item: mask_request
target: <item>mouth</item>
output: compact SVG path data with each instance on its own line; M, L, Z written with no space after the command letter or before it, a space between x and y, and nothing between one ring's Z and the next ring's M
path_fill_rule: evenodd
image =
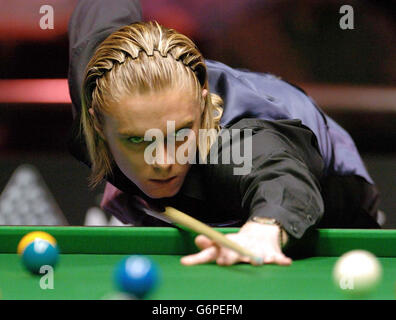
M150 181L158 184L167 184L173 181L176 177L175 175L174 177L173 177L166 179L150 179Z

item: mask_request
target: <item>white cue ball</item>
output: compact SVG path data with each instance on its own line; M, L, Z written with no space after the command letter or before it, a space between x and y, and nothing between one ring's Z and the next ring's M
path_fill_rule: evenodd
M333 270L333 278L337 287L344 293L348 295L354 295L358 296L362 295L366 295L372 292L380 281L382 276L382 268L376 256L369 252L364 250L352 250L342 255L337 261Z

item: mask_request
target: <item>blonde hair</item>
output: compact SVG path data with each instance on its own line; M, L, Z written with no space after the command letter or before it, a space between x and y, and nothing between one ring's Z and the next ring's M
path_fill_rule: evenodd
M201 122L201 129L216 129L217 133L220 129L219 123L222 113L223 100L217 95L209 92L206 66L202 55L193 42L187 37L172 29L165 28L156 22L140 22L125 26L113 33L97 48L86 69L82 89L82 106L80 124L80 134L84 134L85 140L92 166L91 174L89 178L89 186L93 188L99 184L105 177L112 174L113 157L107 144L98 131L103 129L104 121L104 114L109 112L108 108L109 102L117 102L123 95L144 94L170 88L188 88L194 90L199 104L204 106ZM202 157L206 156L217 134L209 130L212 134L207 137L207 141L198 140L198 148ZM208 90L206 97L202 99L202 89ZM94 111L94 117L88 112L91 107Z

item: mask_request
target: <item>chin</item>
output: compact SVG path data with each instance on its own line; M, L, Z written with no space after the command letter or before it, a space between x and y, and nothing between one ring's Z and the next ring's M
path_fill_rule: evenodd
M143 192L149 197L153 199L157 199L173 197L174 196L178 193L180 188L176 188L175 190L147 190Z

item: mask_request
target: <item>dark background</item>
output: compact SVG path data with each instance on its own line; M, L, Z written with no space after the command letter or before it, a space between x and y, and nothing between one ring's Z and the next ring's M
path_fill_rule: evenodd
M395 94L396 72L396 29L394 1L374 1L301 0L297 1L251 0L170 0L154 1L142 0L144 20L154 19L191 37L207 58L221 61L231 66L272 73L300 86L313 96L323 109L349 132L354 139L371 175L378 185L382 196L381 209L387 214L385 228L396 228L396 103ZM87 186L88 169L69 155L66 149L66 140L72 117L69 103L54 103L43 106L29 102L15 103L1 100L2 92L0 92L0 192L4 187L15 169L22 163L30 163L37 167L71 225L83 225L87 208L98 205L103 186L91 191ZM0 81L10 79L67 79L68 61L67 23L75 4L75 0L44 1L34 0L0 1ZM340 87L360 88L362 94L368 94L366 88L380 89L369 100L357 102L351 109L350 99L341 95ZM40 16L39 7L46 4L54 7L54 30L40 30L39 25ZM339 9L344 4L350 4L354 10L354 30L342 30L339 25L340 16ZM329 96L315 95L319 92L309 90L318 87L327 86L334 89ZM386 99L381 90L392 94ZM332 96L338 98L336 106L331 100Z

